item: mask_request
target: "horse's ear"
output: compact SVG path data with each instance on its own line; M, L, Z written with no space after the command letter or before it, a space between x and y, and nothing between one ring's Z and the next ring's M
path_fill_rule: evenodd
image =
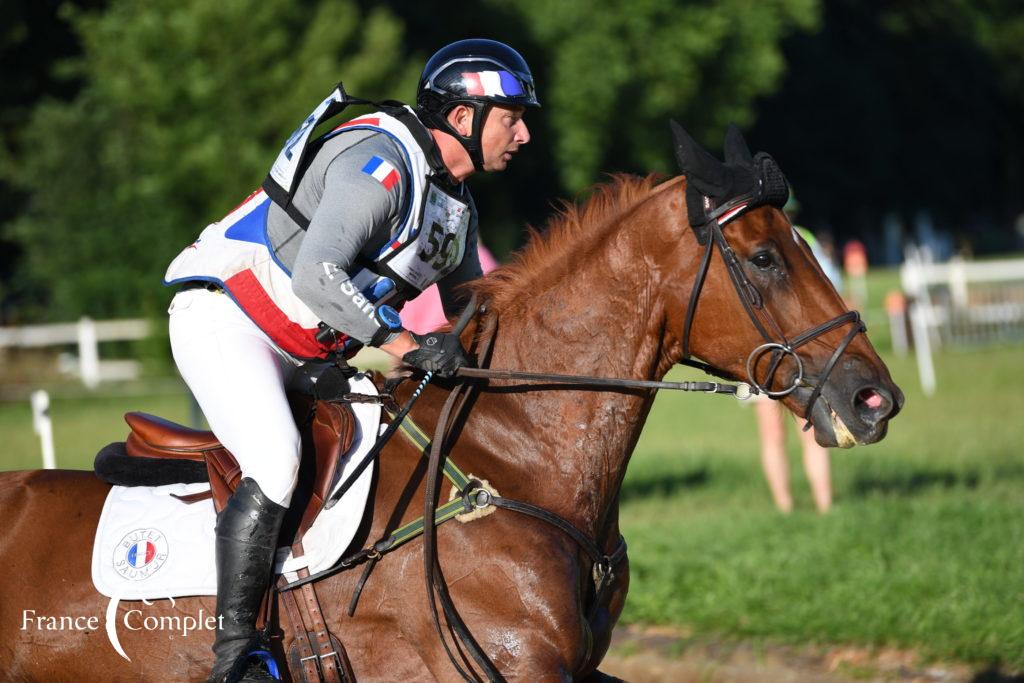
M693 156L691 150L695 143L686 131L674 119L670 119L670 125L673 141L675 156L681 172L686 173L691 165Z
M697 185L702 193L712 196L721 196L722 190L729 186L729 172L721 162L697 143L675 120L670 120L670 126L673 137L675 155L681 170L693 184Z
M724 146L724 156L726 164L734 164L749 165L753 163L753 158L745 140L739 128L732 122L728 127L726 132Z

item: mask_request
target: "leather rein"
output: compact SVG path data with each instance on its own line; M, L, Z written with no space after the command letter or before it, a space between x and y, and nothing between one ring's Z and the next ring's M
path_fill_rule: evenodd
M468 507L484 508L490 505L530 516L547 523L571 538L591 561L594 592L587 618L591 620L611 588L615 577L614 569L626 556L626 541L620 536L614 549L606 554L599 543L560 516L533 504L496 495L479 486L479 482L471 481L462 492ZM449 645L436 607L440 603L458 650L458 640L491 682L505 680L472 635L455 608L437 557L436 525L424 525L423 557L428 601L436 631L453 666L466 681L480 680L460 650L460 658ZM479 391L479 384L462 381L452 390L441 411L430 447L424 495L424 519L433 519L438 502L438 495L448 441L458 432L458 425L473 394ZM479 365L487 365L496 334L497 316L489 316L477 357ZM490 371L479 368L461 368L458 377L472 378L509 378L509 371ZM601 378L582 378L571 376L539 375L550 382L555 376L574 384L581 379L601 380ZM474 313L487 314L487 305L482 305L477 310L476 295L466 308ZM589 661L589 649L582 661Z
M669 389L733 394L742 399L753 393L764 393L773 398L780 398L805 385L804 364L796 350L832 330L847 324L852 326L819 375L804 411L805 431L811 427L810 415L827 379L855 336L867 330L857 311L848 311L809 329L788 340L775 320L765 308L761 294L746 275L739 260L723 233L724 226L755 206L748 195L723 205L710 214L711 232L692 290L684 324L682 363L726 379L736 380L732 374L714 366L692 359L689 340L697 305L716 245L726 267L732 283L751 321L766 342L749 352L746 367L749 384L730 385L713 382L663 382L577 375L549 374L479 368L460 368L458 378L520 380L582 386L597 386L615 389ZM429 524L424 530L424 565L429 603L436 630L452 663L466 681L479 680L465 658L466 670L448 643L438 613L436 601L440 602L453 636L459 640L490 681L504 681L503 677L480 647L455 609L437 558L436 527ZM612 555L604 555L595 543L563 518L531 504L494 496L482 489L476 489L476 495L485 497L484 503L530 515L549 523L574 539L593 561L596 588L591 610L596 610L611 586L615 566L625 555L625 544L622 538ZM446 441L451 435L465 405L476 387L463 382L452 391L440 414L431 448L425 492L424 519L432 519L436 506ZM797 374L790 386L782 390L770 389L780 364L787 356L792 356L797 366ZM498 320L491 316L478 359L480 366L486 365ZM757 362L769 352L771 356L764 382L759 382L756 376ZM475 311L475 297L468 308ZM479 313L486 313L486 306L481 306Z
M572 386L592 386L613 389L662 389L731 394L742 400L757 392L777 399L807 385L803 362L796 350L813 340L849 322L853 325L818 377L803 415L809 429L811 411L834 367L856 335L866 330L858 312L852 310L811 328L788 341L777 323L764 306L761 294L745 275L740 261L724 236L723 227L757 205L746 195L724 205L710 214L711 232L690 295L682 336L683 356L681 363L734 382L737 378L729 372L692 358L689 341L696 309L716 245L750 320L766 342L749 353L746 368L749 383L728 384L716 382L670 382L463 367L456 373L460 381L450 393L442 409L430 445L424 493L424 520L434 520L446 457L472 395L480 389L476 380L497 379ZM428 601L436 631L454 667L467 682L481 680L465 656L471 657L490 682L505 680L475 639L455 608L438 560L436 523L423 523L423 557ZM613 585L615 568L626 556L626 545L621 536L612 552L606 553L597 542L562 517L527 502L502 497L482 488L479 481L471 480L460 493L466 510L499 507L542 520L571 538L592 562L594 589L588 621L594 614ZM350 616L371 569L390 545L379 543L341 561L337 566L284 586L286 591L369 560L366 570L359 581L349 611ZM478 365L486 366L496 334L497 316L488 316L477 356ZM429 372L378 443L373 456L377 456L431 378ZM792 356L798 371L791 385L783 390L770 389L778 369L786 356ZM475 293L454 329L459 333L471 318L488 313L487 305L478 306ZM756 376L757 364L766 353L771 355L764 382L759 382ZM455 644L450 647L437 606L439 602ZM334 502L351 482L347 480L331 498Z

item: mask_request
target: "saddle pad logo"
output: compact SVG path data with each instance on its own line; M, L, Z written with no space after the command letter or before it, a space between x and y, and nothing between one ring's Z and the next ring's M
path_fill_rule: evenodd
M139 581L147 579L160 569L166 561L168 556L168 544L165 535L157 529L152 528L136 529L125 535L115 548L113 555L113 566L115 570L122 578L132 581Z

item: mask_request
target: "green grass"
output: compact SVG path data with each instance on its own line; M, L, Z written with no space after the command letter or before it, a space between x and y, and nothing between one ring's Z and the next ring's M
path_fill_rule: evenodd
M699 633L805 643L847 643L914 648L926 658L948 658L1024 669L1024 458L1022 454L1024 399L1016 389L1024 375L1024 350L1000 349L946 354L937 357L939 392L934 398L921 396L912 359L887 358L894 377L907 394L907 405L883 442L869 447L831 452L837 506L828 516L816 515L801 471L795 434L789 439L797 512L787 517L775 512L760 470L753 412L710 398L664 394L657 401L631 463L624 486L622 527L629 542L632 577L624 621L683 625Z
M128 428L123 419L123 413L135 410L159 415L186 424L190 419L189 407L186 392L182 388L176 391L154 395L119 395L99 394L91 397L53 398L50 407L54 436L54 448L58 467L73 469L91 469L94 456L105 444L126 439ZM0 456L0 470L15 470L41 467L39 438L33 433L31 409L27 401L0 403L0 441L4 445Z
M1024 671L1024 394L1024 349L1001 348L937 354L938 394L929 398L920 394L913 357L898 359L889 354L881 297L896 284L896 271L872 271L867 315L875 341L908 399L903 413L893 421L888 438L873 446L833 452L832 465L836 507L828 516L815 515L800 463L794 430L789 432L795 513L787 517L775 512L760 469L753 411L728 397L664 393L655 404L623 485L622 524L630 547L631 589L623 619L627 622L673 624L707 637L754 638L774 642L873 645L915 649L926 659L954 659ZM161 394L55 399L52 406L59 466L88 469L97 450L108 442L125 438L122 412L140 409L186 423L190 415L184 392L172 388ZM39 451L27 402L0 404L1 470L39 466Z

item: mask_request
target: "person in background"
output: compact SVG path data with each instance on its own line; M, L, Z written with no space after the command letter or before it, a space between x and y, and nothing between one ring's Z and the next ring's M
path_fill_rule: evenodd
M789 479L789 465L785 448L784 407L779 401L760 396L755 399L754 406L760 438L762 466L776 507L783 513L791 512L793 505ZM819 513L828 512L832 505L832 492L829 455L827 449L816 443L812 430L802 431L799 420L794 417L803 455L803 467L809 483L816 508ZM823 270L838 290L842 293L842 274L834 261L810 231L794 223L800 205L792 194L784 209L796 229L808 244Z

